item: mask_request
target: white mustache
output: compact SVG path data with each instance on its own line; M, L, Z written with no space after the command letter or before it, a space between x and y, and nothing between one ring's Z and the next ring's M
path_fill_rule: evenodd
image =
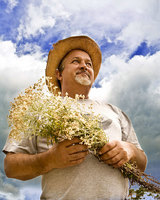
M90 74L86 71L79 71L75 74L77 75L83 73L85 73L90 79Z

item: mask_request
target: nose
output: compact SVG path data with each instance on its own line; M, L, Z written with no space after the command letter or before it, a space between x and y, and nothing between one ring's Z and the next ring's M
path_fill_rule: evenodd
M82 70L86 70L85 71L87 70L87 66L85 62L83 61L80 66L81 71Z

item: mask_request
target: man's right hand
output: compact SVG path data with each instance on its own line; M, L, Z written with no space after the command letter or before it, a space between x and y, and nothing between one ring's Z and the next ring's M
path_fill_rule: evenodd
M77 165L83 162L85 158L88 153L88 149L86 145L78 144L82 141L80 139L76 138L75 138L71 140L64 140L64 141L53 145L53 147L49 149L48 153L50 154L50 163L53 167L54 168L63 168L71 166Z

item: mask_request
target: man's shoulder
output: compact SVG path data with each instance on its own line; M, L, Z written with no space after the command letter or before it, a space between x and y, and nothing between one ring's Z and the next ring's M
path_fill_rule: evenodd
M106 107L111 109L118 114L122 112L120 108L115 105L114 105L110 103L98 100L92 100L92 104L93 104Z
M92 106L93 104L95 108L99 109L99 111L102 111L103 109L104 112L108 110L109 112L109 110L119 116L123 115L122 114L122 110L118 107L117 106L110 103L109 103L102 101L96 100L92 100Z

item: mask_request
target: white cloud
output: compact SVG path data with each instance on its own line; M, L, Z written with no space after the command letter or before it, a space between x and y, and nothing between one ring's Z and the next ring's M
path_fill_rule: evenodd
M130 45L129 49L135 49L143 40L147 41L149 45L156 45L157 40L160 40L159 31L160 33L160 21L155 21L155 19L153 18L151 19L141 18L140 22L139 19L137 21L133 21L131 22L122 30L117 38L117 40L123 41L125 45L131 44Z
M11 200L23 200L27 199L32 200L40 199L41 189L38 183L36 187L36 185L32 183L32 186L28 186L22 182L21 183L23 184L14 184L13 181L10 184L9 182L1 172L0 173L0 199ZM15 186L16 185L18 186Z
M0 55L1 65L0 72L2 76L1 77L0 84L1 82L1 87L6 87L4 88L13 90L12 89L16 90L24 88L29 86L29 84L34 82L45 74L45 70L46 62L42 56L41 52L37 50L38 51L33 54L29 54L18 56L16 53L16 46L10 41L0 41Z
M56 0L42 0L37 3L33 1L29 1L25 10L18 29L19 34L18 36L18 40L24 38L30 38L30 36L36 36L42 33L47 40L50 36L52 38L61 32L62 37L67 37L72 35L81 34L86 34L90 36L99 41L105 38L108 41L117 42L121 41L124 45L124 51L128 54L135 50L141 42L146 41L150 45L156 45L158 39L160 43L160 38L159 34L160 30L160 16L159 12L160 8L160 4L157 0L152 0L148 1L144 0L139 1L139 0L132 1L120 0L115 1L107 0L109 1L103 0L99 1L95 0L84 0L80 1L68 0L67 1L63 0L60 1Z
M5 179L4 175L0 172L0 198L2 195L3 199L5 197L6 200L16 200L14 199L20 200L24 200L24 196L21 194L20 194L19 190L20 189L12 184L6 182L8 181L5 181Z
M124 57L118 56L113 55L107 58L106 59L102 65L101 70L99 76L102 81L100 83L102 87L100 88L93 88L93 90L101 90L101 94L106 94L106 98L104 98L104 100L109 99L107 100L112 100L116 101L115 98L122 90L129 90L133 91L142 88L142 90L147 88L148 92L152 92L154 94L159 94L160 82L159 73L160 75L160 69L159 65L160 59L160 52L157 52L157 53L151 56L136 56L131 59L132 60L126 61ZM90 95L92 96L95 93L93 92L94 93Z
M25 195L25 199L33 200L37 200L41 198L40 197L42 190L41 192L41 187L31 186L33 187L27 186L22 188L21 189L21 193Z
M63 7L59 2L60 1L50 0L42 0L37 3L30 1L30 2L27 6L27 8L26 15L21 19L20 24L18 28L19 35L18 36L18 40L22 39L23 37L27 38L31 36L35 36L39 34L43 34L45 33L45 29L48 28L54 27L56 20L56 18L60 17L64 18L63 17L67 18L69 16L67 12L65 11Z
M7 2L7 8L6 12L11 12L13 8L17 6L18 2L18 0L3 0L6 4Z
M102 65L102 69L99 75L102 79L101 84L101 88L93 88L90 95L91 99L99 99L103 101L111 103L118 106L128 114L132 121L134 125L141 143L144 148L149 155L152 155L152 160L157 160L157 155L160 151L159 141L160 127L159 121L160 119L160 75L159 77L160 71L160 52L158 52L151 56L136 56L127 62L122 57L114 56L114 55L106 59Z

